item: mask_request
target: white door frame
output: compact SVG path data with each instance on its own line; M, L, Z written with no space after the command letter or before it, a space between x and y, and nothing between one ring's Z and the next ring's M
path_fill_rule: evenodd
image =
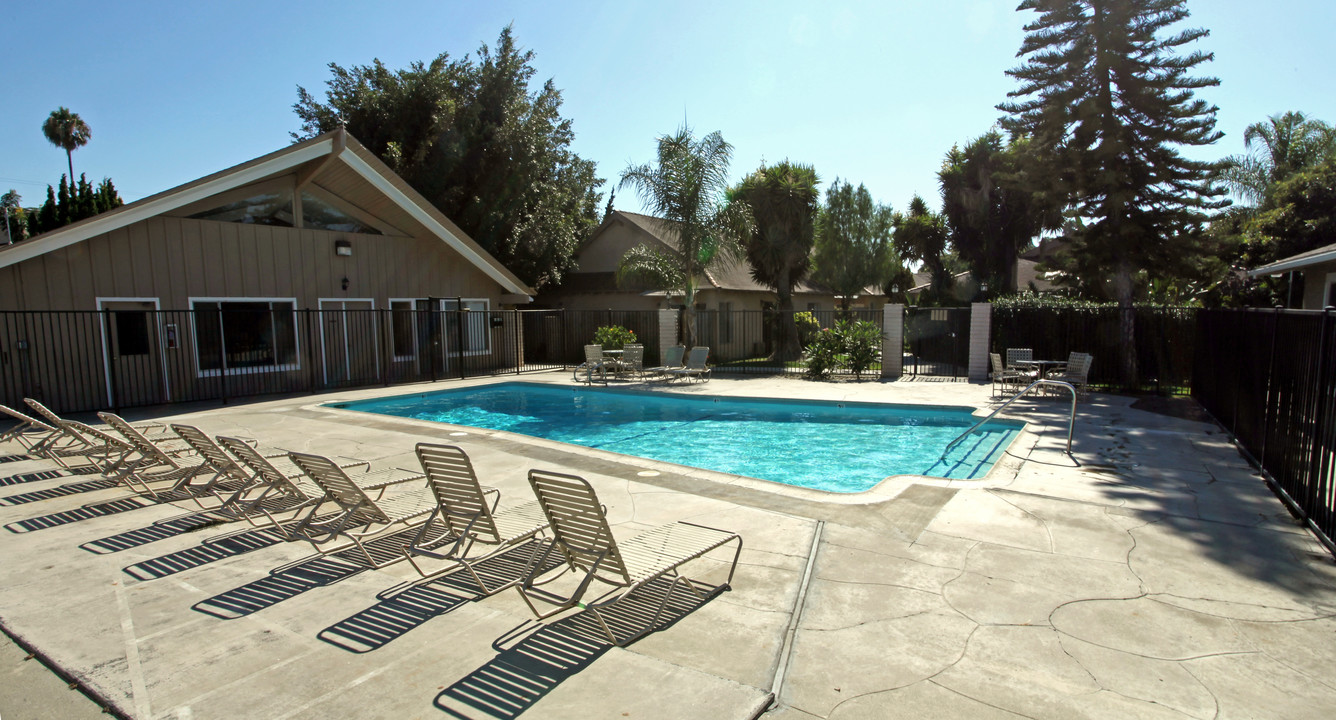
M349 302L363 302L370 303L370 309L375 310L375 298L317 298L319 316L323 384L328 385L328 360L324 330L324 315L326 303L333 304L341 304ZM345 312L342 319L343 325L343 354L345 370L351 375L350 351L348 338L347 317ZM381 379L379 348L379 337L378 318L373 316L373 330L375 346L376 375L377 379ZM339 310L347 310L342 306Z
M157 352L159 356L164 396L164 402L168 403L172 402L163 340L164 336L159 299L155 297L96 297L96 304L101 319L104 303L152 303L154 307ZM102 353L106 380L107 404L111 406L113 392L109 342L105 322L99 322L99 333L102 338Z

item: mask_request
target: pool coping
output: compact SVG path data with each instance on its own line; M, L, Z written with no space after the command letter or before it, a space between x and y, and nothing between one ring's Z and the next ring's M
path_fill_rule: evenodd
M621 464L638 470L632 479L648 480L656 476L669 473L799 500L851 506L881 503L895 498L910 485L929 485L948 488L985 487L1008 481L1016 475L1024 461L1013 452L1025 438L1026 446L1034 444L1029 422L1015 419L1004 421L1021 424L1015 435L984 475L976 478L956 479L910 474L887 476L867 490L848 493L814 489L757 478L657 460L517 433L338 407L342 403L427 395L503 383L519 383L570 388L564 381L545 382L532 379L516 380L512 377L475 378L447 390L373 394L378 390L359 389L356 398L330 399L301 407L305 411L331 413L341 417L374 417L377 421L403 425L405 431L420 435L423 428L448 431L450 435L462 438L469 436L494 438L544 449L576 454L584 453L595 459ZM761 400L821 404L859 404L873 406L969 409L974 417L986 417L992 410L961 405L811 400L750 396L708 395L713 398L744 401ZM675 392L667 387L636 394L701 397L693 394Z

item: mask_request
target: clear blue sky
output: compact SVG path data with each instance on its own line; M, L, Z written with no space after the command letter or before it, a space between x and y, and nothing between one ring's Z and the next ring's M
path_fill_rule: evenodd
M715 1L489 2L442 0L411 2L305 2L62 2L23 0L6 5L0 57L8 82L0 118L0 190L17 189L32 207L67 168L64 152L45 141L39 126L61 104L80 114L93 130L92 142L74 153L75 171L95 180L111 176L128 202L284 147L299 124L292 110L298 84L322 96L330 61L349 67L379 58L393 69L446 52L458 57L495 40L502 27L512 22L518 43L534 52L539 81L551 77L564 94L563 114L574 122L576 152L593 161L611 186L627 164L652 160L655 137L672 131L685 119L700 133L718 130L735 146L734 178L766 162L789 159L814 165L824 182L838 177L866 184L875 197L902 210L915 192L937 206L936 172L947 149L987 131L999 115L994 108L1016 84L1003 72L1016 64L1023 26L1033 14L1014 12L1019 0L902 0L874 2ZM1217 56L1197 73L1218 76L1222 85L1199 94L1219 107L1218 127L1227 137L1193 156L1213 159L1242 151L1242 131L1248 124L1291 109L1336 123L1335 3L1328 0L1191 0L1189 25L1208 28L1212 35L1195 45ZM616 207L635 211L640 205L629 189L618 195Z

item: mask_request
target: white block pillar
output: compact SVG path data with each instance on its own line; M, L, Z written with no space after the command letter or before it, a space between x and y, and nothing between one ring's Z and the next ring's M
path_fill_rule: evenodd
M972 303L971 308L968 375L970 382L984 382L988 381L991 320L991 303Z
M664 354L668 348L678 344L679 330L678 326L680 313L679 309L660 309L658 313L658 328L659 356L657 365L665 365Z
M901 376L903 372L904 322L904 304L888 304L883 307L882 369L880 374L884 378L896 378Z

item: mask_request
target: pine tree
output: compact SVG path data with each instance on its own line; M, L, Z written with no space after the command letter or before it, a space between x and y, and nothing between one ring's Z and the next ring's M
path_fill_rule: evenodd
M47 232L60 226L59 219L58 201L52 187L48 184L46 198L35 218L36 224L30 228L31 234L36 235Z
M99 214L122 206L124 202L118 193L111 179L105 177L98 187L95 194L96 210Z
M1022 84L999 109L1010 114L1002 124L1015 135L1030 136L1039 176L1051 179L1050 192L1065 200L1070 228L1068 235L1075 270L1083 277L1110 275L1113 294L1122 309L1123 367L1126 382L1137 382L1132 305L1135 277L1173 277L1192 262L1207 210L1223 207L1222 192L1210 179L1214 164L1184 159L1178 147L1213 144L1222 134L1214 130L1216 108L1193 96L1194 90L1219 84L1216 78L1189 76L1190 70L1213 57L1200 51L1180 54L1182 47L1210 34L1204 29L1171 30L1189 16L1185 0L1023 0L1017 10L1036 10L1039 18L1025 26L1027 35L1017 56L1026 56L1024 64L1007 72Z
M71 222L71 218L73 210L73 204L69 185L64 175L62 175L57 192L56 215L56 225L49 229L53 229L67 225Z
M88 182L85 174L81 173L74 195L74 208L71 214L71 222L75 222L97 215L97 210L92 187Z

